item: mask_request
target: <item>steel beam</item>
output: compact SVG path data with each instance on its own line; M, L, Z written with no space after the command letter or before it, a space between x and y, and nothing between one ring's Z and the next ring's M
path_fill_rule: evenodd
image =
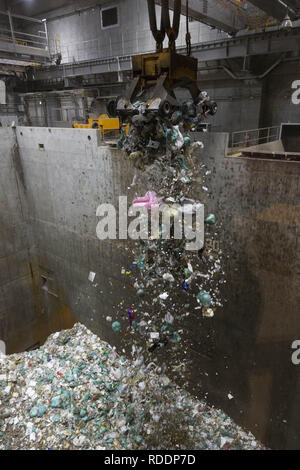
M190 1L189 12L189 16L198 21L228 33L236 33L243 28L241 24L238 28L237 21L237 17L228 9L228 13L224 12L222 16L217 14L213 5L213 2L207 0L207 12L205 8L200 9L200 5L198 0L193 0L195 1ZM182 1L181 13L186 16L186 1ZM174 10L174 0L169 0L170 9ZM161 5L163 0L155 0L155 4ZM224 20L227 19L227 22Z
M300 27L294 29L289 33L282 31L275 31L266 33L247 35L229 39L192 45L192 55L202 62L216 61L224 59L229 59L250 56L282 53L287 52L299 51L300 31ZM35 80L47 80L63 78L67 78L115 72L124 72L132 70L131 60L131 56L124 56L118 58L114 57L110 58L85 61L74 64L65 64L58 66L45 66L35 69ZM176 49L178 53L185 53L185 47Z
M47 50L34 47L25 46L17 44L18 43L11 42L4 40L0 40L0 51L13 54L20 54L28 56L37 57L43 57L49 59L49 53Z
M246 35L235 38L208 43L197 44L192 47L192 55L196 57L200 61L207 61L227 59L249 56L275 54L294 51L299 52L300 29L300 28L295 28L288 34L284 31L277 31L252 35Z
M283 21L284 17L285 17L287 12L287 8L281 1L277 0L250 0L248 1L256 7L265 12L270 16L280 21ZM289 10L289 12L291 19L296 19L296 17L295 13L291 10Z
M300 0L284 0L284 3L290 8L298 15L300 12Z
M132 70L131 56L126 56L121 58L99 59L90 61L86 61L73 64L36 68L34 74L36 80L47 80L63 78L74 78L80 76L86 76L95 74L112 73L118 73Z
M33 65L32 61L26 61L11 59L4 58L0 57L0 64L3 65L8 65L26 67L31 66ZM35 63L36 66L41 64L39 63Z
M42 22L42 20L21 15L13 14L10 15L13 16L11 17L20 19L37 23L41 24ZM0 15L3 15L8 16L8 12L3 10L0 10Z
M8 11L8 15L10 27L11 37L14 43L16 43L14 31L13 25L12 16L10 12L11 11Z

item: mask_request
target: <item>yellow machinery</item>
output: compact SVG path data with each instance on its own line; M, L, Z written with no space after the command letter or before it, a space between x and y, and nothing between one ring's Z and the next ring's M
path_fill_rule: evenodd
M115 133L119 132L120 128L120 123L119 118L110 118L107 114L103 114L98 117L99 118L92 119L88 119L88 124L82 124L75 122L73 124L73 128L90 129L99 129L102 136L113 132Z

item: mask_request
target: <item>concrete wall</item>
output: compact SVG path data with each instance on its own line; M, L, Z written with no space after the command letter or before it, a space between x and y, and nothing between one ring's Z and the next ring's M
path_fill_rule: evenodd
M29 250L31 245L31 240L29 228L26 222L26 207L24 203L22 188L20 184L22 174L18 165L18 155L14 130L10 128L0 129L0 247L0 338L15 347L24 333L28 334L30 324L35 320L36 314L32 293L30 262Z
M292 88L293 83L300 80L299 61L294 61L292 62L286 62L280 65L264 82L262 108L260 122L260 126L274 126L289 122L300 123L300 104L292 104L292 94L298 90ZM297 98L299 98L299 94L298 92Z
M198 78L200 88L207 90L212 98L218 102L218 113L212 118L212 129L216 132L230 132L248 130L281 125L281 123L299 123L300 119L300 104L293 104L292 97L297 90L292 87L294 82L300 80L299 63L295 60L282 63L264 79L240 80L233 80L223 71L209 71L209 66L207 71L199 72ZM268 67L265 65L262 71ZM299 99L299 92L296 97Z
M228 260L226 264L227 282L222 291L227 301L224 307L217 315L212 330L207 332L210 336L211 346L207 354L203 349L200 365L209 375L199 374L198 378L208 391L213 402L223 406L226 386L235 398L224 404L231 415L252 429L255 434L274 448L299 448L299 422L298 387L300 369L291 364L291 343L300 336L298 315L300 302L299 285L300 266L299 243L300 217L300 184L299 163L233 158L224 158L222 136L207 134L204 138L207 150L204 154L204 161L212 171L208 185L212 190L212 195L207 201L208 209L216 213L223 226L220 236L220 243Z
M23 175L18 156L15 133L12 128L0 129L0 338L7 343L8 350L14 350L25 347L29 347L36 342L33 331L38 317L33 295L32 270L30 252L32 244L32 239L26 216L27 209L24 197L24 188L22 184Z
M40 273L39 284L42 288L42 276L50 279L49 286L50 293L45 293L43 300L49 315L55 315L58 311L72 313L73 318L81 321L110 341L114 341L110 325L105 321L105 317L111 314L124 295L124 286L121 280L121 268L128 265L128 254L123 242L108 241L101 244L96 236L97 223L96 210L101 201L117 203L117 197L121 194L127 194L127 188L132 181L131 168L120 156L119 152L99 146L98 133L92 130L32 128L24 128L17 129L17 136L31 210L29 216L36 244L36 262ZM97 273L94 285L87 280L90 270Z
M16 140L15 130L11 128L0 129L0 339L6 342L8 352L22 351L44 341L51 331L55 331L59 328L72 324L59 316L55 316L56 312L49 314L43 304L43 293L37 284L39 277L37 273L37 264L35 260L35 248L28 208L32 211L34 206L28 205L28 192Z
M213 132L230 132L245 130L258 129L260 126L260 118L263 82L257 80L239 81L230 79L221 72L218 80L214 75L207 81L206 75L200 72L198 76L199 78L199 88L207 91L212 99L216 101L218 105L218 113L212 118L208 118L211 123ZM221 77L223 74L223 80Z
M155 50L155 42L150 31L148 15L147 1L141 0L112 1L111 4L119 6L120 26L103 30L101 27L100 6L80 12L74 12L61 17L51 19L51 13L48 18L48 26L51 49L53 53L58 42L62 51L63 62L71 62L75 60L87 60L97 58L138 54ZM214 40L225 35L207 26L196 21L189 23L193 43ZM182 16L182 21L178 45L185 45L185 17ZM160 7L157 5L157 14L160 15Z
M223 309L218 310L213 320L202 319L197 312L186 321L184 334L189 340L188 356L192 361L189 380L191 390L227 411L237 421L274 448L299 448L300 433L298 395L300 369L291 364L291 342L300 337L298 316L299 306L299 237L300 215L299 167L297 163L224 158L227 134L202 134L206 148L201 157L212 172L208 184L212 192L205 198L198 183L194 182L193 195L205 202L208 211L214 211L220 224L218 228L219 244L225 255L226 282L223 287L223 296L227 301ZM121 273L122 267L128 267L132 262L132 244L122 241L98 241L95 232L97 222L96 209L100 202L117 202L117 196L127 194L130 202L136 191L144 191L142 187L130 188L134 172L119 151L100 145L97 131L87 130L19 127L16 131L28 207L28 221L32 230L34 243L31 259L40 310L54 330L78 320L115 345L117 340L105 318L125 308L119 305L125 299L130 305L135 291ZM97 275L93 284L88 281L89 271L94 271ZM117 346L121 349L125 343L124 337ZM234 400L228 400L228 392L234 396Z

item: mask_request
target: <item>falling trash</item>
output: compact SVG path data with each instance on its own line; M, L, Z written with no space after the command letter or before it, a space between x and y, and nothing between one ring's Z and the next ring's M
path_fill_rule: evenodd
M202 291L197 295L197 299L201 305L206 306L210 305L212 300L210 294L204 291Z
M127 313L127 314L129 321L130 325L132 325L132 323L135 317L135 313L133 312L132 308L128 308Z
M159 295L159 298L162 300L166 300L169 296L169 294L165 292L165 293Z
M90 272L88 278L89 281L93 283L94 279L95 279L96 273L92 272Z
M216 219L214 214L209 214L205 219L205 223L209 225L214 225L216 223Z
M173 338L172 338L175 343L179 343L181 340L181 339L180 335L176 332L173 333Z
M150 334L150 338L154 340L157 339L159 339L159 333L157 332L151 332Z
M140 197L135 199L133 202L133 206L136 207L145 207L149 210L154 207L158 207L162 203L162 199L157 197L156 193L153 191L148 191L144 197Z
M137 295L141 297L143 297L147 294L146 293L143 289L138 289L137 291Z
M164 320L169 324L173 324L174 320L174 318L169 312L165 315Z
M213 309L209 308L207 308L203 307L202 312L203 317L209 318L213 318L215 314L214 313Z
M113 331L117 333L118 332L121 330L121 326L120 322L116 321L112 323L112 327Z
M184 281L182 284L182 286L185 291L189 291L190 289L189 284L188 286L187 282Z
M175 280L174 276L173 275L169 273L165 273L163 276L163 279L169 282L174 282Z

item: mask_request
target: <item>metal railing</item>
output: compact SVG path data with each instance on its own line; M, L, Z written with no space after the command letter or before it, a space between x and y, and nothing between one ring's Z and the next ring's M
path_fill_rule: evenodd
M4 11L0 10L1 17L6 17L6 21L2 22L0 29L0 40L10 42L17 46L25 46L33 48L40 49L47 51L49 50L49 45L47 27L46 20L39 20L35 18L31 18L26 16L13 14L9 11ZM30 28L33 32L18 31L15 27L14 20L20 20L25 21L29 24L31 24Z
M0 40L5 40L10 42L14 42L18 45L34 47L45 49L47 48L47 42L46 33L42 31L38 31L38 34L33 34L25 33L17 31L14 31L14 39L12 38L10 30L5 28L0 27Z
M257 145L272 142L280 139L280 126L274 126L272 127L253 129L244 131L240 131L234 132L230 135L229 147L236 150Z

